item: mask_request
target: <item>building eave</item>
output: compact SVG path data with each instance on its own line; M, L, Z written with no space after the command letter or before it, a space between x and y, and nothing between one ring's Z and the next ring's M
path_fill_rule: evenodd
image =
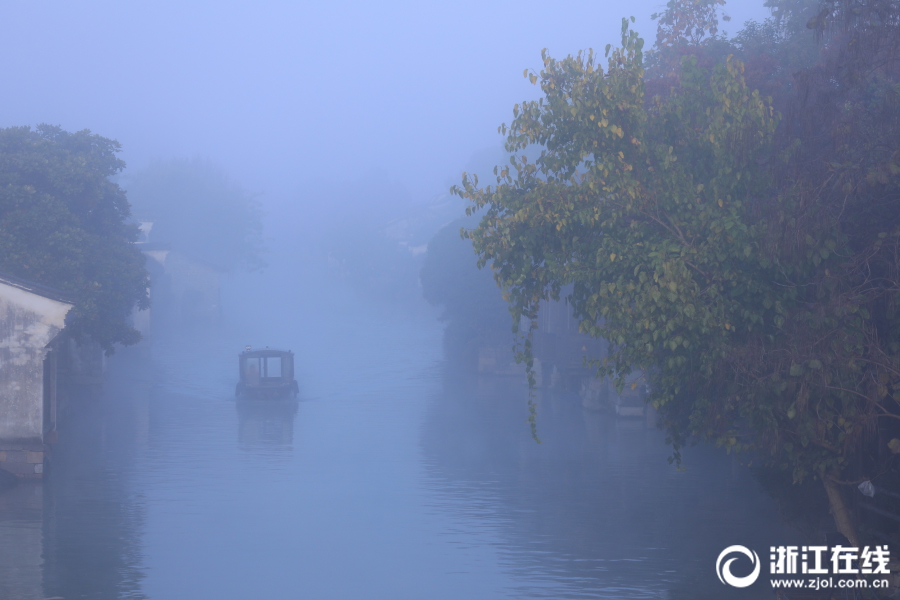
M73 295L49 286L41 284L14 276L4 272L0 272L0 283L1 283L53 300L74 306L76 304L76 300Z

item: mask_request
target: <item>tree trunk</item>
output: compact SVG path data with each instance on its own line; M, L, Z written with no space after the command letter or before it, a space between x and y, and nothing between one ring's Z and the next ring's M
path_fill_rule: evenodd
M847 538L852 546L860 547L859 540L853 520L844 500L841 487L835 480L840 478L840 471L836 469L825 474L822 479L829 500L830 510L834 518L837 530Z

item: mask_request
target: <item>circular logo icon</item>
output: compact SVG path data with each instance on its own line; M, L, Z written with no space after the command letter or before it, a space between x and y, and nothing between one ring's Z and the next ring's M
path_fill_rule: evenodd
M733 545L724 549L720 554L716 562L716 569L718 577L722 583L738 588L744 588L753 584L758 578L760 571L760 561L758 555L753 551L741 545ZM753 572L744 577L737 577L731 573L731 564L739 558L734 557L723 560L729 555L734 553L739 553L744 555L749 558L754 567Z

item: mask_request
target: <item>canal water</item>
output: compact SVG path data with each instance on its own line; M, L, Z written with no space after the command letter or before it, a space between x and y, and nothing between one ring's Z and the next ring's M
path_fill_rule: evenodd
M462 375L442 360L442 324L426 310L375 308L351 294L322 294L296 293L289 318L272 306L245 301L231 308L243 317L223 329L155 340L152 347L119 352L111 361L105 389L76 398L56 446L52 473L42 486L21 485L0 495L0 597L8 600L145 598L157 600L310 598L315 599L678 599L773 598L761 583L744 590L724 587L715 574L715 559L723 548L737 543L756 549L765 563L769 546L797 541L745 467L709 448L688 449L683 472L670 465L663 433L638 421L585 412L575 396L546 392L538 398L541 445L532 440L526 421L526 389L519 380ZM237 353L247 344L294 349L301 392L296 402L240 403L234 397Z

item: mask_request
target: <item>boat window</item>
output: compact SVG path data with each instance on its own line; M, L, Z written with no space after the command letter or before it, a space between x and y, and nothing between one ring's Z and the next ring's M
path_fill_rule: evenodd
M261 372L260 358L256 357L248 357L245 361L245 376L249 382L258 382Z
M273 378L282 378L282 357L270 357L266 358L266 377Z

